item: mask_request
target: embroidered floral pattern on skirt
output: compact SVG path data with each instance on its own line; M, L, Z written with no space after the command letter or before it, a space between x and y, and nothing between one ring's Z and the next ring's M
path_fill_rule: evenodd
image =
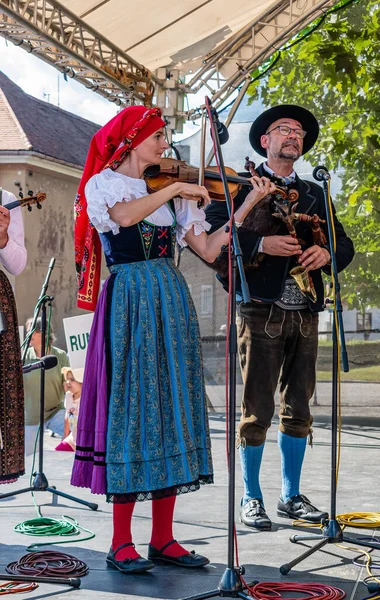
M0 270L0 309L3 314L5 332L0 333L0 483L8 483L16 480L19 476L24 474L24 402L22 369L16 307L11 285L4 273Z

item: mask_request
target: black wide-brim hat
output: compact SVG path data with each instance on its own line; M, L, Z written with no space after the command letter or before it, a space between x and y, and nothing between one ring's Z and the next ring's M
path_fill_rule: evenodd
M296 105L285 104L273 107L263 112L253 123L250 129L249 138L250 144L257 153L262 156L266 156L266 150L261 145L261 136L265 134L271 124L280 119L285 118L290 118L298 121L307 133L303 141L303 147L302 154L307 153L313 146L318 138L319 130L319 126L317 120L311 112L304 108Z

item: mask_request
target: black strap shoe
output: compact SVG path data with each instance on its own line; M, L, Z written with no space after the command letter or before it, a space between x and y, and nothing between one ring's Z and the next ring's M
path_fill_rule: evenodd
M118 551L125 547L130 546L134 546L132 542L120 545L115 551L111 547L108 554L106 559L107 565L112 568L117 569L122 572L131 574L136 573L142 573L151 569L155 567L155 564L150 560L148 560L142 557L134 558L136 559L129 558L122 560L117 560L115 557Z
M189 568L195 568L202 567L206 565L210 562L207 558L192 551L190 553L177 557L172 557L164 554L165 549L172 544L176 542L175 538L165 545L159 550L149 544L148 555L148 559L154 561L163 562L174 565Z
M290 498L287 502L283 502L280 497L277 507L277 515L283 517L293 519L300 519L314 523L321 523L323 520L328 518L328 513L320 511L315 506L314 507L306 496L300 494Z
M240 511L239 516L240 522L244 523L246 526L258 529L263 531L266 530L270 530L272 525L271 521L266 513L262 499L250 499L249 501L240 507Z

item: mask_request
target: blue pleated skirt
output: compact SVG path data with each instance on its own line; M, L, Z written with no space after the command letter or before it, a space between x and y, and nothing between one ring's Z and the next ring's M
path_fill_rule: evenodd
M108 348L110 375L106 462L107 466L107 499L114 502L127 502L168 496L198 489L200 483L213 483L211 451L199 329L196 313L186 282L172 259L159 259L111 266L113 284L108 310Z

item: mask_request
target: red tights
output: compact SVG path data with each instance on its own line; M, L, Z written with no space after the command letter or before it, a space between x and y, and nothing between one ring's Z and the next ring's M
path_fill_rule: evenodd
M173 530L172 532L173 519L176 496L173 495L167 498L152 501L152 532L150 544L159 550L166 544L173 539ZM120 545L132 542L131 523L135 502L123 504L113 504L113 530L112 549L116 550ZM169 546L164 550L164 554L168 556L175 557L182 556L189 553L181 545L176 542ZM133 546L128 546L119 551L115 557L118 561L128 558L136 559L139 555L136 551Z

